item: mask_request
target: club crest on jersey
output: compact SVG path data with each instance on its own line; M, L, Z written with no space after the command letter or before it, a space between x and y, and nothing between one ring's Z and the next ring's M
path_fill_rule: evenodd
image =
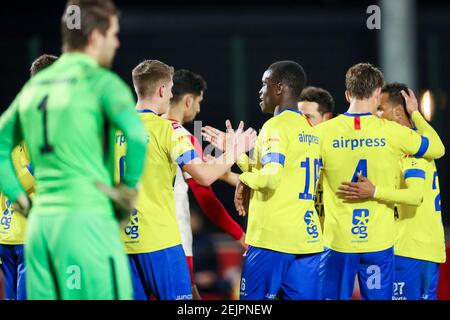
M357 235L360 239L364 239L368 237L367 229L367 225L369 221L369 210L367 209L355 209L353 212L352 222L353 226L351 230L352 234Z
M139 223L137 211L138 210L134 209L131 214L130 222L129 223L125 228L125 234L129 235L131 239L137 239L139 236L139 230L138 221Z
M9 230L11 228L11 224L12 216L14 213L14 212L11 201L7 199L6 203L6 207L2 214L2 216L0 220L0 224L2 227L3 231Z
M304 220L307 226L306 229L307 233L312 236L313 240L314 239L318 238L319 234L318 231L318 227L314 218L314 212L311 210L307 210L304 216Z

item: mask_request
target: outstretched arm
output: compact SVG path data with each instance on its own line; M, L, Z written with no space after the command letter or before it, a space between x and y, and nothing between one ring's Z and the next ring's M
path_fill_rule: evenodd
M218 179L229 170L236 161L240 155L254 148L257 136L256 133L253 129L249 128L245 132L241 132L230 130L226 133L226 151L220 156L213 161L206 163L205 164L201 158L197 157L182 165L182 169L187 172L202 185L208 186Z

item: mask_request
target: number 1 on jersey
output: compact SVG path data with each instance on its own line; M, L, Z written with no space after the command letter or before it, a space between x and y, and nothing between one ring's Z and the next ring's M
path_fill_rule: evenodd
M38 109L43 112L43 128L44 144L40 149L42 154L53 152L54 150L53 146L49 144L48 138L47 115L47 109L48 95L46 95L40 104L39 103Z
M124 176L125 172L126 156L121 156L119 160L119 180L121 184L123 181Z

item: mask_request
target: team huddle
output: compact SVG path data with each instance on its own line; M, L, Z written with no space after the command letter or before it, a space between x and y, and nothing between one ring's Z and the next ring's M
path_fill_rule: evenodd
M436 299L440 263L445 262L445 243L441 212L438 176L434 160L443 157L445 149L440 137L419 112L417 100L412 90L400 83L385 84L382 72L371 64L359 63L349 68L345 76L345 96L349 104L348 111L333 118L334 102L329 92L318 87L306 87L306 73L296 61L276 61L262 75L260 111L273 115L258 133L241 122L235 130L227 119L224 132L208 125L202 128L202 137L218 150L215 155L204 154L201 141L182 126L196 119L207 88L206 82L200 75L185 69L178 70L158 60L144 60L131 71L137 102L126 84L109 69L118 46L119 12L110 0L69 0L66 6L77 5L82 11L81 30L68 28L65 14L61 22L63 53L60 57L43 55L32 64L30 78L0 119L0 263L7 299L138 299L183 300L200 299L194 277L188 191L192 191L203 212L245 250L240 289L241 300L292 300L351 299L357 278L362 299L403 300ZM209 186L220 179L235 187L234 204L239 215L249 215L246 232L234 221ZM230 170L235 163L242 172L238 174Z

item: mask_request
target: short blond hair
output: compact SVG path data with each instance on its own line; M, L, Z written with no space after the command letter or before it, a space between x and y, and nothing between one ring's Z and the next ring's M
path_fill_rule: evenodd
M161 82L167 82L171 80L173 76L174 72L174 68L158 60L144 60L133 69L132 73L133 83L135 87L138 97L148 97L153 95L156 91Z

